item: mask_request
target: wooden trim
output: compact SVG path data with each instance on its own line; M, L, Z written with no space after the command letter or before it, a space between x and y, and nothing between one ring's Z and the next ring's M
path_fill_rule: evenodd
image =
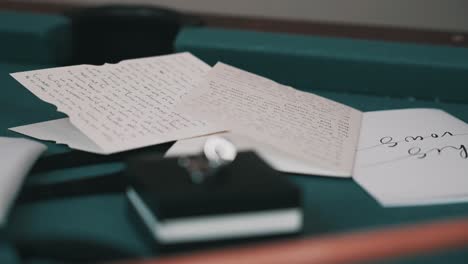
M468 47L468 32L447 32L428 30L388 27L346 24L330 23L307 21L283 20L271 19L263 18L231 17L207 14L201 16L204 23L209 26L229 28L235 28L273 32L285 32L289 33L339 37L391 41L421 43Z
M117 262L121 264L216 264L220 263L227 264L249 263L262 264L278 264L282 263L299 264L339 264L360 263L414 255L463 247L468 248L468 217L459 219L434 222L430 223L391 227L391 228L318 237L267 243L254 245L199 252L165 257L157 259L136 260Z
M74 8L80 8L85 7L84 5L72 4L49 3L33 2L21 2L8 0L0 2L0 9L7 10L28 11L40 13L60 13L67 10Z
M468 32L453 32L429 30L377 26L331 23L282 19L275 19L252 17L240 17L201 13L190 13L188 16L200 18L203 24L207 26L240 29L244 29L271 32L283 32L295 34L303 34L364 39L428 44L445 45L463 47L468 47ZM35 3L11 1L7 1L0 3L0 9L4 9L28 11L47 13L60 13L67 10L90 6L75 4L65 4Z

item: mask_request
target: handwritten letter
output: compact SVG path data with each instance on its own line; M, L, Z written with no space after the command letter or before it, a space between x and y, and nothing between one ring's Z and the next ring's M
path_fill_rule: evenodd
M354 179L384 205L410 205L445 202L456 200L468 200L468 157L467 153L468 139L468 125L462 121L441 110L431 109L406 109L398 110L367 112L363 114L362 126L354 173Z
M351 174L360 125L361 113L355 109L313 94L304 92L282 85L270 80L221 63L218 63L200 84L195 91L186 97L180 107L181 111L199 118L203 117L232 131L252 138L282 150L301 160L304 160L319 168L334 171L338 174Z
M111 153L213 132L220 130L210 126L204 121L190 119L183 115L173 110L174 105L185 95L189 92L210 68L210 67L187 52L171 55L129 60L116 64L106 64L102 66L82 65L16 73L11 75L37 96L43 100L56 105L59 111L63 112L69 116L71 123L97 144L105 153Z

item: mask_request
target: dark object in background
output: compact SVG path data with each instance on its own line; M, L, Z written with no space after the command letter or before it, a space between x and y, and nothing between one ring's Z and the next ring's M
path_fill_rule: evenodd
M302 228L303 214L300 189L295 185L284 175L269 166L253 152L240 152L235 160L228 164L201 183L194 183L185 167L180 164L180 158L171 158L161 159L152 155L143 155L130 159L127 163L125 174L129 181L130 187L127 191L127 196L136 213L147 230L160 246L165 246L225 241L230 240L280 235L297 234Z
M167 9L155 7L141 6L118 6L113 5L75 10L65 14L71 19L72 31L73 55L71 64L92 64L115 63L125 59L159 55L171 53L174 51L173 43L178 32L182 25L193 25L200 24L196 20L183 15L177 12Z

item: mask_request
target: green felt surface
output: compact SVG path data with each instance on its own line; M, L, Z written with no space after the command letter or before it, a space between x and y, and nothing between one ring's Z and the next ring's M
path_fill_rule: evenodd
M3 231L0 230L0 263L6 263L11 264L20 263L17 253L14 247L11 245L10 241L6 240L6 238L3 234Z
M10 62L13 61L20 61L24 63L50 63L59 64L66 63L70 57L72 48L70 26L69 22L66 18L61 16L40 14L22 12L4 11L0 11L0 34L1 38L0 45L0 61Z
M320 37L210 28L186 28L179 33L176 43L176 51L189 51L202 58L211 64L221 61L242 68L303 90L318 89L345 92L353 92L386 96L410 97L468 102L468 49L426 45L421 45L337 38L328 38Z
M458 82L466 80L458 71L466 71L466 50L442 48L446 53L430 55L438 47L412 45L407 52L402 54L388 53L386 58L395 57L387 72L386 64L382 65L380 55L389 47L384 43L368 43L352 59L358 66L375 58L371 65L377 65L374 72L352 77L357 73L345 55L352 52L357 44L353 41L331 44L331 40L274 34L265 36L259 33L244 33L250 36L242 41L237 32L218 30L198 31L191 29L181 35L178 41L178 48L191 51L210 63L220 59L271 77L275 80L310 91L365 111L414 107L432 107L442 109L468 122L468 104L465 90L461 91ZM157 248L135 219L123 194L108 194L64 198L55 200L31 202L14 206L7 224L0 234L0 264L4 258L14 263L22 257L25 263L57 263L74 260L85 262L128 257L159 255ZM303 236L352 231L459 216L468 214L468 203L417 207L383 208L363 190L351 180L291 175L290 178L300 186L304 194L305 222ZM49 67L57 65L38 56L36 61L24 62L19 55L6 55L2 47L0 59L0 136L21 136L6 129L9 127L64 117L54 107L39 100L8 75L12 72ZM450 76L456 76L455 90L448 89L445 83L433 87L426 96L415 96L414 91L424 91L423 86L413 87L415 80L400 79L398 83L402 85L391 90L393 82L385 81L397 78L395 65L408 62L412 65L435 65L437 60L447 72L441 80ZM413 258L390 260L384 263L464 263L468 256L467 252L459 250L435 255L425 255ZM66 180L70 178L84 177L119 168L111 164L110 168L88 168L80 171L66 172L55 172L29 176L26 182ZM302 56L300 47L308 50L311 43L320 43L320 56ZM66 146L47 143L49 147L48 154L69 151ZM18 49L10 48L11 53L22 53L24 43L18 43ZM47 41L41 38L33 38L31 45ZM11 35L2 35L6 30L4 24L0 29L0 38ZM306 71L300 67L316 65ZM337 64L344 60L346 67ZM324 83L328 78L332 79L328 84ZM452 100L455 95L461 100ZM438 95L447 92L448 96ZM285 64L278 63L279 58ZM344 89L338 92L338 86Z

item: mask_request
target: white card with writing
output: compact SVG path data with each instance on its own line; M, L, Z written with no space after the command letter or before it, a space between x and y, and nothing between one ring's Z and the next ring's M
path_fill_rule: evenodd
M155 57L128 60L115 64L106 64L101 66L83 65L14 73L13 77L39 98L56 106L58 110L68 115L71 124L85 135L106 154L118 152L214 132L222 130L202 120L191 119L173 109L174 105L180 101L203 77L210 70L209 66L189 53L180 53Z
M462 121L443 111L434 109L405 109L383 111L367 112L363 114L362 126L353 175L354 180L381 203L386 206L417 205L463 201L468 201L468 125Z

